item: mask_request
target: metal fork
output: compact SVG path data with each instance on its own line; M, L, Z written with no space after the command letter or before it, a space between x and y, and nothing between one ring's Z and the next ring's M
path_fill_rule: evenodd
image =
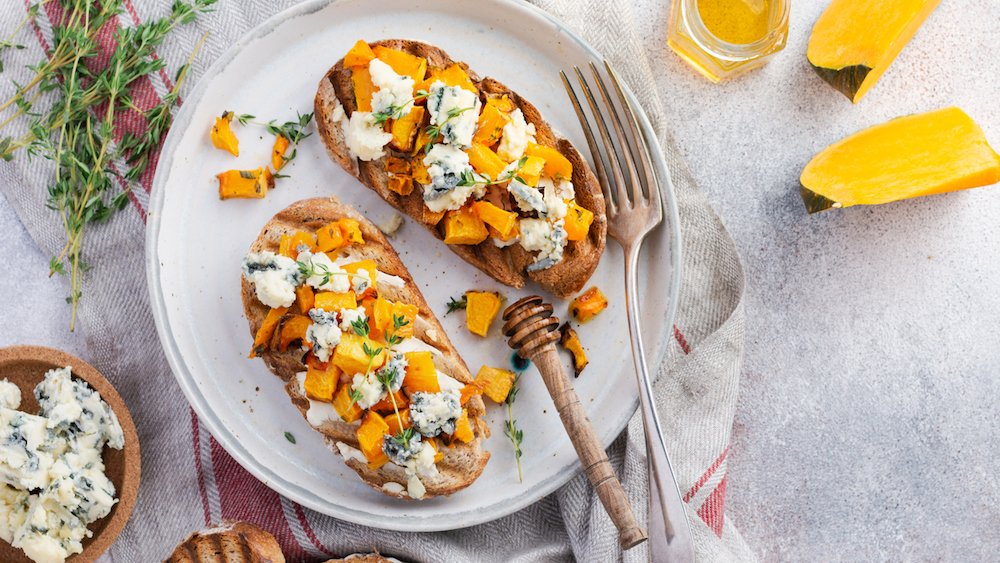
M610 181L591 127L570 81L564 71L560 74L581 123L592 154L606 203L608 234L622 246L625 257L626 301L631 341L638 381L647 448L650 491L649 521L647 525L652 562L694 562L694 554L691 534L679 489L665 447L653 398L652 381L647 369L639 319L637 274L639 252L645 236L662 222L663 213L660 201L659 183L651 167L647 140L639 130L633 108L624 94L618 77L608 62L603 62L617 95L618 105L610 95L596 65L590 62L590 68L617 136L618 146L612 141L606 121L588 83L579 67L574 68L601 135L612 175ZM629 130L622 126L622 114Z

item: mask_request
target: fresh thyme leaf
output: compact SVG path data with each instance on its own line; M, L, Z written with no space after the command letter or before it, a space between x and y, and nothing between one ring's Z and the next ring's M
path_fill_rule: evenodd
M523 438L523 432L516 427L516 421L513 417L512 410L512 406L515 401L518 390L517 384L521 375L519 373L512 384L512 385L505 402L507 404L508 416L504 433L509 438L513 445L514 449L514 454L518 467L519 479L523 484L523 477L520 459L522 455L521 445Z
M367 319L359 317L351 322L351 326L356 335L367 339L369 332L370 328L368 324ZM367 346L367 343L364 344Z
M362 396L360 389L351 388L350 393L349 391L349 396L351 400L347 408L348 411L356 403L361 400Z
M463 294L460 300L456 300L452 297L447 305L448 306L448 310L445 316L458 310L462 310L466 309L467 305L467 297Z
M430 140L425 147L425 153L429 152L432 146L440 136L442 127L455 117L466 111L474 109L471 105L470 107L460 108L453 108L446 112L446 119L440 123L434 126L428 126L425 130Z
M0 113L13 105L17 110L0 123L0 129L18 119L28 122L18 137L6 136L0 143L0 157L9 162L17 150L22 148L30 163L38 155L54 162L55 176L48 188L46 207L58 213L67 237L61 253L50 260L50 274L70 275L71 332L74 328L78 303L81 296L81 274L89 268L82 258L87 225L105 222L127 205L130 186L143 175L172 121L172 114L183 80L201 43L195 49L187 63L181 67L174 88L164 96L161 103L148 109L136 107L129 90L138 79L163 69L166 63L152 55L174 27L192 22L198 13L207 12L215 0L175 0L169 15L126 28L117 25L116 18L124 12L124 0L58 0L62 15L52 26L53 44L39 64L27 66L33 76L24 84L14 82L14 95L0 106ZM115 128L124 113L132 111L143 114L147 128L140 134L130 133L115 142ZM21 47L13 39L48 0L42 0L29 6L27 16L6 40L0 41L0 49ZM33 104L44 92L55 92L53 104L44 111L36 111ZM88 68L85 63L103 54L106 62L99 71ZM102 53L106 32L113 31L112 47ZM120 173L112 163L121 158L128 168ZM118 194L116 184L124 187Z
M284 434L285 438L292 444L296 444L296 441L294 437L291 433L286 431Z

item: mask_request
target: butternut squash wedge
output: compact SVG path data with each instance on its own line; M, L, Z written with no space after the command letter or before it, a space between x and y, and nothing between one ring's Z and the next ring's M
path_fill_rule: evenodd
M801 194L808 212L814 213L831 208L878 204L914 197L989 185L1000 181L1000 156L988 145L983 130L958 107L948 107L926 113L902 117L865 129L827 147L809 162L800 176Z
M875 1L833 0L814 25L807 48L807 57L812 67L822 79L856 103L870 90L941 0L881 0Z

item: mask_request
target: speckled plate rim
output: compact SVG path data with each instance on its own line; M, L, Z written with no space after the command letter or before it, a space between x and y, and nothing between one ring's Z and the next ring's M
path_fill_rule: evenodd
M256 459L227 428L224 422L217 417L205 398L196 387L168 323L167 307L163 290L159 284L161 269L157 245L165 196L165 175L159 169L169 169L180 137L175 131L188 129L193 111L191 101L202 98L212 78L233 61L248 45L269 34L288 20L309 15L336 4L339 0L308 0L275 15L253 29L213 63L189 95L165 141L152 189L146 234L146 257L147 275L156 328L169 363L182 390L201 420L228 453L247 470L270 488L290 499L319 512L359 524L387 529L410 531L438 531L455 529L491 521L531 505L562 486L583 469L575 459L535 486L524 490L514 499L493 505L491 510L468 511L435 518L421 517L416 509L411 517L390 518L321 501L308 489L288 481ZM673 187L654 129L638 101L629 89L623 84L625 94L636 109L638 124L649 144L652 161L664 198L664 224L657 229L669 229L670 272L667 302L662 315L663 326L672 326L676 311L681 279L681 241L678 210ZM522 0L493 0L493 3L527 18L538 20L548 24L573 41L598 64L604 58L579 36L548 13ZM601 436L603 445L607 448L625 427L638 406L637 393L631 405L611 426L614 430ZM665 336L663 341L655 343L650 369L657 370L668 348ZM588 156L589 150L579 147Z
M86 542L82 552L67 558L66 563L91 563L100 557L116 541L129 519L136 502L141 476L141 447L137 432L129 410L113 385L97 369L75 356L57 349L33 345L18 345L0 348L0 379L4 378L3 365L13 361L35 361L61 367L70 366L73 376L81 378L100 393L102 399L109 404L117 417L125 438L124 455L125 468L120 489L117 493L118 500L102 532Z

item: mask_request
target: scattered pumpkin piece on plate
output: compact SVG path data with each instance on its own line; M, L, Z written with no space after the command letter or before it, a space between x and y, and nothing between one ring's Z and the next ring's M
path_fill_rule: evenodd
M470 291L465 294L466 300L466 307L467 325L470 332L484 337L486 336L490 326L500 310L501 300L499 293L493 292L482 292Z
M230 128L230 124L234 116L233 112L228 111L224 111L221 117L216 118L216 124L211 128L210 137L213 144L218 149L225 150L234 156L239 156L238 140Z
M579 377L580 374L589 362L581 343L577 332L570 327L569 322L565 322L559 329L562 335L559 343L572 354L574 359L574 365L575 377Z
M608 307L608 300L596 286L590 288L582 294L571 301L569 308L570 312L578 321L583 322L588 320Z

